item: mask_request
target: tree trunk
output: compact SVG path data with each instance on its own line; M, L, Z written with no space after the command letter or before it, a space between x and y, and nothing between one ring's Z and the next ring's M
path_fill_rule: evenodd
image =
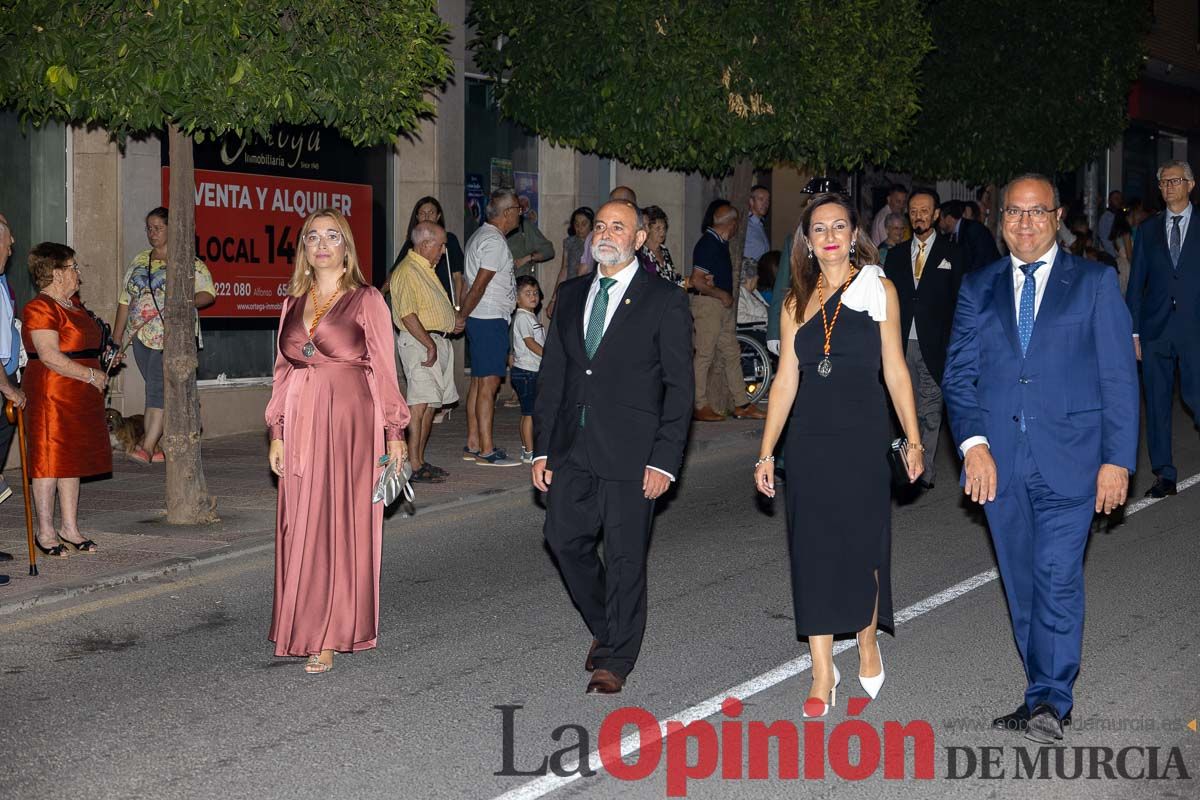
M730 203L739 213L739 225L734 237L729 243L731 260L733 265L733 311L736 318L740 284L741 267L749 213L748 202L754 175L753 162L744 158L735 165L728 199ZM744 395L736 398L730 397L726 385L723 365L715 359L708 378L708 396L711 406L714 410L726 412L747 402Z
M192 525L216 522L215 499L208 493L201 455L201 431L196 374L198 364L195 330L195 222L193 140L173 124L168 130L169 144L170 186L169 243L166 285L164 359L164 407L165 434L162 440L166 459L167 522L171 524Z

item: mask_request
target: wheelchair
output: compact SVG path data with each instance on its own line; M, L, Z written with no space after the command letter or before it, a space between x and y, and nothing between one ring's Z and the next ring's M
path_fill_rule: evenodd
M767 349L766 324L749 324L736 326L736 336L739 346L742 372L746 388L746 398L744 402L755 403L767 397L769 389L777 368L777 358Z

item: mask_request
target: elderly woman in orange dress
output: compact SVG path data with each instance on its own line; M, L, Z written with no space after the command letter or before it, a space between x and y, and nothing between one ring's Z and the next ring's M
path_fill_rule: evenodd
M29 271L39 294L24 306L22 334L30 359L22 382L29 406L26 412L29 465L38 518L37 547L46 555L65 556L67 546L79 552L97 552L97 544L83 536L77 524L81 477L110 473L112 465L103 401L108 376L100 365L101 330L95 318L84 308L77 294L82 280L73 248L45 241L29 252ZM61 529L54 528L56 497L61 515Z
M353 652L377 646L383 505L372 503L373 488L381 473L380 456L402 463L408 457L403 434L410 414L398 388L390 311L380 292L367 283L359 266L348 220L337 210L325 209L308 216L301 231L290 291L281 311L273 390L265 415L271 436L269 463L279 480L277 519L275 595L270 635L277 656L307 657L306 672L318 674L332 670L334 652Z

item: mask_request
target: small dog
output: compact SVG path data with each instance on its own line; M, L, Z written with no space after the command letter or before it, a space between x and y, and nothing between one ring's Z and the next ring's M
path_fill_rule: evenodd
M106 420L111 445L114 450L119 450L128 455L143 439L145 434L144 415L140 414L124 417L116 409L106 408Z

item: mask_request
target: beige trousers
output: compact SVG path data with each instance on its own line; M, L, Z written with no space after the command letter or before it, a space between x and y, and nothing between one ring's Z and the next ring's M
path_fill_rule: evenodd
M724 374L727 387L735 405L745 405L746 391L740 357L740 349L736 339L734 310L726 307L717 299L701 295L691 295L691 307L694 323L695 408L701 408L710 404L707 394L709 374L714 362Z

